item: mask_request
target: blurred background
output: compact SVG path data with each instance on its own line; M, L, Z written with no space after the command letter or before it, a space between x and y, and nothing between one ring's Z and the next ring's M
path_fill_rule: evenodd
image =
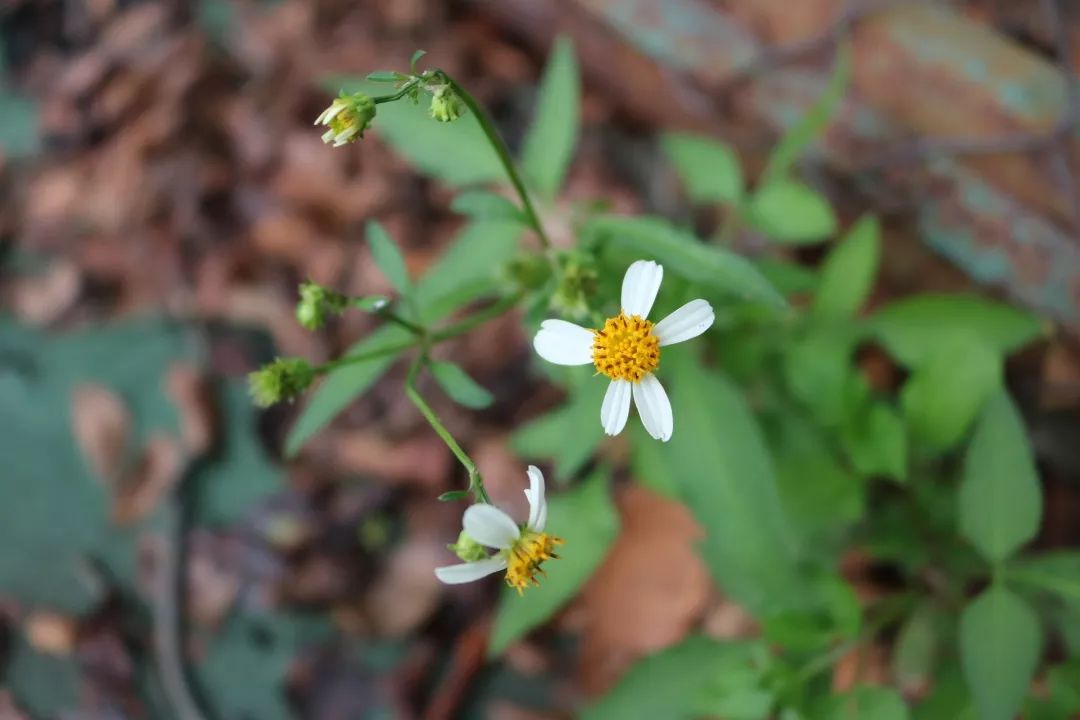
M537 86L556 35L572 39L583 76L582 133L562 198L544 213L558 245L569 246L575 207L602 198L621 213L656 213L698 229L717 226L717 211L693 207L659 145L658 133L679 129L725 139L753 177L780 136L827 88L838 39L851 32L851 82L841 110L800 166L803 178L828 197L844 227L867 211L882 218L883 259L870 307L919 292L970 292L1004 300L1043 317L1048 332L1007 363L1008 384L1026 420L1046 495L1038 547L1076 548L1080 507L1080 98L1065 78L1080 70L1080 4L1072 0L855 1L820 0L1 0L0 5L0 644L0 718L96 719L562 718L611 689L635 661L698 633L717 638L757 638L755 620L717 587L695 549L703 530L683 505L619 477L619 533L595 574L550 622L489 659L487 648L497 582L446 589L431 574L460 528L461 505L434 500L462 482L453 458L400 391L405 368L398 365L287 461L282 448L298 408L254 409L243 376L278 353L327 361L373 328L370 317L353 313L312 334L293 318L297 284L307 277L358 296L392 291L363 244L363 222L378 218L404 248L410 271L423 272L465 222L450 210L450 186L419 174L376 128L365 141L337 151L322 144L312 122L330 100L321 78L405 68L414 48L454 75L486 105L512 148L519 147L537 102ZM563 397L536 372L520 317L511 314L445 348L498 398L486 411L470 412L433 393L435 408L478 460L496 502L521 512L525 464L508 435ZM895 682L889 637L833 659L832 687ZM843 574L862 598L889 583L855 543L843 555ZM879 353L860 358L862 371L881 385L898 384L903 371ZM783 256L810 267L822 259L821 247L792 247ZM201 711L177 705L178 685L191 686ZM747 231L734 244L749 255L760 251L760 239ZM626 445L613 441L602 452L616 464L625 459Z

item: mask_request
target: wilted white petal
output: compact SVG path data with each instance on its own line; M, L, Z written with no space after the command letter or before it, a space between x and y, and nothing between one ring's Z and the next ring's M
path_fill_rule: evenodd
M654 375L650 373L643 378L640 382L633 385L633 397L644 426L653 438L666 442L671 438L673 431L673 417L671 405L666 392Z
M696 337L704 332L713 324L715 317L713 309L709 303L702 299L695 299L681 306L655 325L653 333L658 339L661 346L669 345L685 341Z
M631 264L625 274L622 287L621 298L622 312L628 315L635 315L645 318L651 309L661 284L663 275L663 267L652 261L639 260Z
M327 131L320 137L324 143L330 143L334 139L335 133L332 129Z
M613 380L610 384L603 401L601 409L601 422L606 434L612 436L619 434L624 428L628 418L631 398L631 382L626 380Z
M528 474L530 482L530 488L524 491L530 506L530 513L527 527L541 533L545 527L543 521L546 517L545 481L542 472L535 466L529 465Z
M435 568L435 574L440 581L447 584L460 584L474 581L505 569L508 563L504 556L500 555L495 557L478 561L439 567Z
M345 108L345 104L335 100L331 105L322 112L316 120L314 124L327 124Z
M543 359L559 365L584 365L592 363L592 354L593 332L576 324L556 319L549 319L542 322L541 327L534 339L534 348Z
M505 549L511 546L520 536L520 530L516 523L503 511L492 505L485 503L480 503L469 507L464 513L463 526L466 533L472 538L485 546L497 549Z

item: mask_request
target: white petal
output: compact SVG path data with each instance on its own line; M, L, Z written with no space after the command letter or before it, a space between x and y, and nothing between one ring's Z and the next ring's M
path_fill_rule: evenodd
M655 325L653 333L658 339L661 346L669 345L685 341L696 337L704 332L713 324L715 317L713 309L709 303L702 299L695 299L681 306Z
M469 507L464 513L463 526L466 533L476 541L488 547L499 549L505 549L511 546L520 536L520 530L516 523L503 511L491 504L481 503Z
M633 395L639 414L646 429L653 438L666 442L671 438L673 431L673 416L670 401L663 387L654 375L650 373L643 378L640 382L633 385Z
M624 429L629 413L631 397L631 389L632 383L626 380L613 380L610 384L603 401L601 411L601 422L607 435L613 436L618 434Z
M322 112L316 120L314 124L328 124L345 108L345 104L335 101Z
M543 359L559 365L584 365L592 363L592 347L594 336L592 331L572 323L556 319L542 321L541 327L534 339L534 348Z
M663 268L655 262L640 260L631 264L624 277L621 296L622 311L628 315L635 315L645 318L651 309L661 284L663 275Z
M528 474L530 481L530 488L524 491L530 506L530 513L527 527L538 532L542 532L544 528L543 519L546 519L545 481L542 472L535 466L529 465Z
M460 584L474 581L507 568L507 561L504 556L500 555L488 559L435 568L435 574L440 581L447 584Z

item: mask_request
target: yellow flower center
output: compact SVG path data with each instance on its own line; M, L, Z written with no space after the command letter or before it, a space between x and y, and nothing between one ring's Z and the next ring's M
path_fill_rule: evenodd
M348 108L343 109L329 121L328 126L336 135L355 126L358 121L356 114Z
M659 365L660 352L658 339L653 333L653 323L637 315L629 316L622 314L606 320L603 329L595 331L592 349L593 361L597 371L614 380L628 380L637 384L647 374L655 370Z
M510 548L504 551L507 555L506 583L521 595L524 589L531 583L538 586L539 582L535 577L537 573L547 576L541 566L547 559L558 559L558 555L553 552L554 548L564 543L562 539L546 533L525 530L515 544Z

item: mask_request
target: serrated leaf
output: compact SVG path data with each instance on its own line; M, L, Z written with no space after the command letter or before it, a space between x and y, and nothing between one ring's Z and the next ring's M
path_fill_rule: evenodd
M536 116L524 139L522 154L522 170L540 194L549 198L554 197L561 187L576 145L580 120L580 74L572 42L567 36L560 36L555 42L539 92Z
M440 386L455 402L472 409L482 409L490 406L494 401L493 395L474 380L457 364L446 361L429 362L429 369Z
M606 720L613 717L622 720L688 720L710 713L702 707L716 690L711 686L728 676L740 674L752 683L757 673L745 674L746 669L754 670L757 657L755 645L741 642L724 642L701 636L690 636L675 646L651 655L636 663L608 693L581 713L582 720Z
M550 496L546 531L564 540L558 552L559 559L546 562L544 568L547 574L539 588L530 588L520 596L509 587L504 588L495 617L489 642L489 655L498 655L531 630L545 622L574 595L600 564L618 533L619 521L609 490L609 472L598 469L573 490Z
M374 261L396 290L403 295L408 295L412 288L404 258L399 248L380 223L374 220L368 222L366 237Z
M821 243L837 230L836 217L828 201L820 194L803 183L787 180L777 180L758 189L750 198L747 204L746 215L748 222L756 229L777 243L788 245L803 245Z
M984 405L966 454L962 481L959 489L958 506L960 530L989 562L999 562L1006 559L1038 533L1042 512L1042 492L1029 440L1021 416L1006 391L1000 391Z
M305 407L289 433L285 447L285 454L290 457L295 456L302 446L350 403L354 401L378 380L404 350L400 350L358 363L341 367L329 374L310 395ZM384 326L350 348L344 356L364 354L406 344L412 335L398 326Z
M925 294L897 301L877 311L870 319L870 329L891 355L905 365L912 366L921 362L944 343L959 334L966 334L977 338L990 348L1002 354L1011 353L1043 335L1043 328L1037 317L1017 308L971 295L945 295Z
M850 82L852 68L850 42L844 41L838 44L834 66L825 90L804 117L789 128L771 153L762 177L762 183L766 184L784 177L810 144L827 126L835 114Z
M966 335L959 335L946 341L925 358L915 369L901 391L901 404L913 437L935 452L951 449L962 440L990 396L1002 385L1002 359L997 352L987 347L982 341Z
M866 216L857 222L840 243L831 250L821 269L819 286L812 307L813 314L820 319L843 320L853 317L864 304L872 288L880 260L880 230L877 218Z
M1017 558L1009 563L1006 570L1006 576L1010 581L1051 593L1068 603L1073 603L1080 608L1080 551L1059 550L1032 557Z
M1012 720L1023 703L1041 655L1041 629L1036 613L1022 600L1001 586L992 586L965 608L960 620L960 655L965 678L982 720Z
M608 385L597 378L589 377L572 391L568 402L545 415L531 421L514 432L511 442L516 452L527 459L552 459L555 464L555 480L566 483L587 462L605 436L598 412Z
M450 206L451 210L457 213L470 216L475 220L502 220L518 222L524 226L525 222L523 213L515 204L505 197L490 191L478 190L468 190L457 195L452 201Z
M641 257L654 259L665 265L665 269L716 292L780 308L787 307L783 297L750 262L738 255L716 247L705 245L692 235L677 229L667 222L658 218L638 217L601 216L588 221L584 233L597 233L613 242L635 250Z
M665 133L661 139L661 147L676 170L686 189L689 198L696 203L721 203L736 204L741 201L744 188L743 174L737 154L727 145L706 137L684 133Z
M419 170L451 185L466 185L490 182L505 182L507 178L500 160L473 115L469 112L455 122L439 123L430 117L425 103L415 104L404 99L396 102L379 104L376 118L372 129L398 153L407 159ZM342 90L348 93L364 92L370 95L379 95L385 92L385 86L347 76L333 76L324 79L320 84L332 93Z

